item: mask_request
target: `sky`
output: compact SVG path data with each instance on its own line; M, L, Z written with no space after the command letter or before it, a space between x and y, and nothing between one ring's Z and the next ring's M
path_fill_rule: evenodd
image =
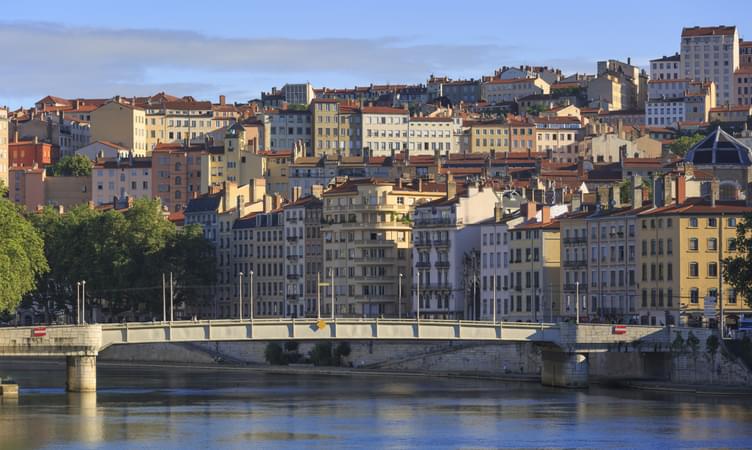
M318 0L247 1L99 0L37 1L4 3L0 20L0 103L13 109L30 105L45 96L107 98L116 95L147 95L162 91L175 95L215 100L223 93L229 101L244 102L285 83L311 82L315 87L352 87L356 85L424 82L432 74L464 79L492 74L495 68L524 64L553 66L567 73L595 72L596 60L631 58L633 63L647 67L648 60L677 52L682 26L737 25L741 36L752 40L752 18L750 0L715 0L710 9L706 0L613 2L582 0L569 2L549 0L528 1Z

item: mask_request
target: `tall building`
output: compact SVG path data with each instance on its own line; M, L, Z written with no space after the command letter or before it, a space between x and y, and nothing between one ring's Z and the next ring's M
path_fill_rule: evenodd
M463 194L457 194L457 185L450 177L447 183L446 195L441 198L416 206L414 214L413 241L413 250L414 272L418 274L414 281L419 282L419 298L421 317L445 319L467 319L467 307L463 282L463 263L466 252L480 247L480 227L473 226L493 216L495 206L498 200L491 187L468 186ZM416 310L417 304L413 303L412 309Z
M202 192L201 181L201 172L202 158L206 158L208 154L203 145L185 146L181 144L157 144L151 153L152 177L151 183L153 196L160 198L162 205L172 212L182 211L186 207L189 200Z
M127 158L111 160L96 161L92 169L92 181L91 200L96 205L111 203L116 200L147 198L152 198L152 163L151 158Z
M598 76L588 83L587 93L591 106L598 107L606 111L637 110L643 109L647 98L647 75L638 67L630 64L632 60L628 59L626 63L615 60L599 61L597 64Z
M736 26L722 26L683 28L681 36L681 77L688 79L700 81L714 81L716 85L716 105L733 104L736 100L732 90L734 73L740 66L739 38Z
M398 152L406 148L408 135L409 111L403 108L398 108L371 106L365 106L361 108L362 114L361 120L362 126L363 149L368 148L370 155L379 156L387 156L394 152Z
M403 302L407 303L412 287L412 259L411 218L414 208L421 203L442 197L444 187L419 181L410 184L366 178L349 180L330 189L323 194L323 224L322 228L324 263L322 278L334 283L335 308L337 316L398 316L399 274L403 274ZM330 298L333 289L331 285L322 290L322 298ZM323 308L325 314L332 313L328 301Z
M285 272L285 317L316 317L318 312L317 294L319 277L323 270L322 247L321 233L323 204L320 198L311 195L300 198L293 197L294 201L284 206Z
M120 98L106 103L91 112L91 141L109 141L132 150L133 154L137 156L146 156L150 149L147 147L146 114L144 109Z
M670 56L664 56L650 61L650 80L677 80L682 77L680 67L681 55L677 53Z

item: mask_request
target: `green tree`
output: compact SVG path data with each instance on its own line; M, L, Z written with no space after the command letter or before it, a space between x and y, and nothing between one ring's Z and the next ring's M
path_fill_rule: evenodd
M0 180L0 198L4 198L9 196L8 195L9 190L5 183L1 178Z
M92 162L85 155L74 154L76 155L69 155L62 158L51 168L52 175L57 176L87 176L91 175L92 167Z
M748 214L744 219L737 224L735 241L736 253L722 261L722 267L724 280L730 284L736 294L744 299L748 306L752 307L752 214Z
M671 151L675 154L679 156L684 156L690 148L691 148L706 137L701 134L697 133L690 136L682 136L676 139L669 147Z
M44 253L44 244L41 238L32 225L24 217L20 209L10 201L0 198L0 254L0 311L9 312L16 308L21 301L23 296L34 289L36 280L49 269Z

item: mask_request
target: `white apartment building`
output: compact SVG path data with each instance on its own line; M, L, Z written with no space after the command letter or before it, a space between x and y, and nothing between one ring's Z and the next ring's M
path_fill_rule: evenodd
M298 141L302 141L305 145L305 147L308 152L312 151L311 132L311 113L307 110L280 110L261 115L268 116L270 124L270 150L288 150L293 148Z
M685 97L657 98L649 100L646 104L646 124L649 126L659 126L676 127L678 123L687 121L687 103Z
M716 85L716 105L733 104L735 99L732 91L733 85L733 74L738 69L740 62L738 31L735 26L716 26L714 27L701 27L683 28L681 38L681 62L680 67L681 77L701 81L714 81Z
M420 154L428 154L433 155L437 152L443 155L446 152L459 152L459 146L456 140L455 131L457 119L440 117L411 117L408 126L407 146L411 155Z
M308 105L315 97L315 93L311 83L296 83L292 84L285 84L281 89L283 95L287 103L290 104Z
M467 309L464 285L464 269L463 264L465 253L480 247L480 227L471 225L477 224L493 216L497 197L491 188L469 186L465 195L456 195L456 184L450 180L447 184L447 196L416 207L414 215L413 242L413 256L416 294L413 298L413 311L420 309L420 317L443 319L464 319Z

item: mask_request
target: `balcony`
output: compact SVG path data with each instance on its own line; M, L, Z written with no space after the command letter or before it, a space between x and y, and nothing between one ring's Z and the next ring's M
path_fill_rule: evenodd
M299 279L301 275L297 274L287 274L286 277L289 280L295 280Z
M430 269L431 265L432 264L428 261L418 261L420 262L416 262L415 265L417 268L426 269Z
M566 245L570 245L587 244L587 238L585 237L572 237L568 238L564 238L562 242Z
M299 298L299 295L294 293L288 293L286 296L287 299L290 300L295 300Z
M449 239L436 239L434 240L433 241L433 245L436 247L449 247L451 242Z
M301 256L303 255L293 254L289 254L285 257L289 260L296 260L303 257Z
M563 266L566 268L575 268L573 269L582 268L586 268L588 264L586 260L572 260L568 261L564 261Z
M413 246L417 248L421 248L430 247L432 243L430 240L416 240L413 242Z
M574 292L577 290L577 285L572 283L568 284L564 284L563 286L563 290L565 291L569 291ZM581 294L587 292L587 285L583 283L579 283L579 291Z
M462 219L448 218L417 218L416 216L414 223L416 227L444 226L451 226L460 225L464 222Z
M426 291L430 290L443 291L451 291L452 289L452 285L448 283L430 283L432 284L422 285L420 286L421 290L426 290Z
M449 268L450 266L450 262L448 261L436 261L435 263L435 267L438 268Z
M296 236L287 236L286 239L289 242L296 242L300 239Z

